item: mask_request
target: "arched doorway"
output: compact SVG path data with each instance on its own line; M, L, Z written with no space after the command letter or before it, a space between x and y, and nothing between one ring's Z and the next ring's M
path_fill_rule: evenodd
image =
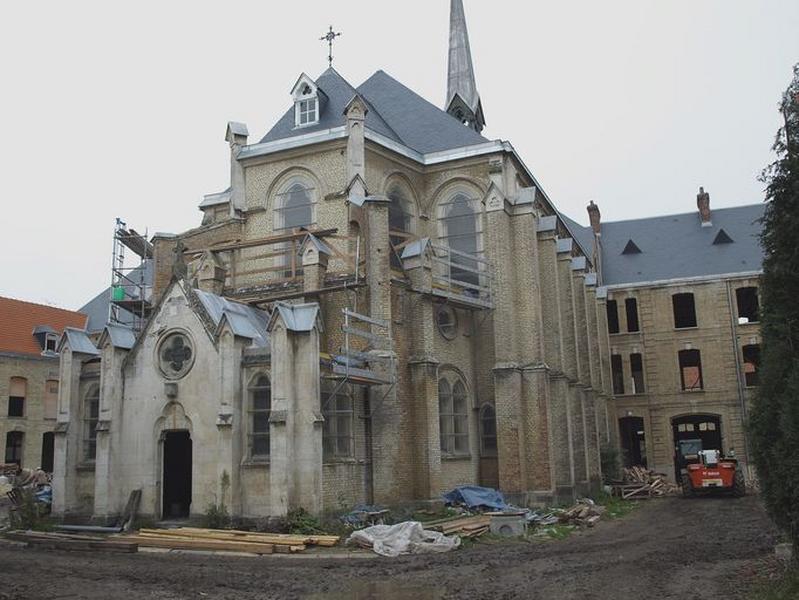
M680 482L681 472L686 463L686 458L694 455L701 450L717 450L722 451L721 419L719 415L703 414L678 416L672 419L674 445L675 479Z
M630 416L619 419L620 440L623 454L622 460L626 468L637 466L647 467L646 440L645 436L644 419L641 417Z
M165 431L163 441L163 495L162 512L163 518L181 519L190 517L192 498L192 441L189 431L182 430L180 431Z

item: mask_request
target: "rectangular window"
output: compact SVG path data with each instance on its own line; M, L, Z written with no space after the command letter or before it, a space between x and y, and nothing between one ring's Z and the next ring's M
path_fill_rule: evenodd
M322 393L322 413L324 417L323 438L323 453L326 458L348 458L353 456L352 422L353 418L353 402L348 385L336 391L334 388ZM335 396L331 394L335 391Z
M636 298L627 298L625 301L627 324L627 332L636 332L640 331L637 302Z
M678 355L681 379L681 385L683 390L688 391L703 390L703 383L701 361L700 351L693 349L680 351Z
M22 453L24 437L24 433L22 432L12 431L7 433L6 437L5 454L5 464L16 464L21 466L22 462Z
M680 293L672 296L675 328L679 329L684 328L692 328L697 326L697 321L694 295L691 293Z
M760 346L756 344L743 346L743 353L745 385L748 387L753 387L758 385L758 373L760 361Z
M630 363L632 379L633 391L634 394L641 394L645 392L644 381L643 362L641 353L630 354Z
M607 313L608 329L610 334L615 334L620 332L619 323L617 303L615 300L607 300Z
M58 340L57 336L51 334L47 334L45 340L45 352L50 352L55 353L57 350L57 344Z
M25 401L27 394L27 379L19 377L11 377L10 384L7 417L24 417L25 413Z
M299 101L299 125L305 125L317 122L317 100L315 99L303 100Z
M55 419L57 415L57 406L59 386L59 382L56 380L47 380L45 383L44 410L44 419Z
M624 380L622 360L621 355L613 354L615 355L611 355L612 379L613 387L613 393L616 395L621 395L625 393L624 386Z
M758 292L756 287L745 287L736 289L736 296L738 311L739 324L753 323L759 321L759 305Z

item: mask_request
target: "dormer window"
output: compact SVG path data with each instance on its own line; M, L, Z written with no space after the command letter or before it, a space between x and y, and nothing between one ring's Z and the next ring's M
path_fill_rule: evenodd
M50 353L57 353L57 347L58 339L57 335L53 334L47 334L45 341L45 346L44 351Z
M307 75L303 74L299 78L292 91L292 95L295 103L295 127L307 127L318 123L320 114L320 92L314 81L310 79Z

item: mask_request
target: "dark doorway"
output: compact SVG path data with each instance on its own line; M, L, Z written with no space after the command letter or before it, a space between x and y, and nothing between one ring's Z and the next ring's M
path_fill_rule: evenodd
M640 417L625 417L619 419L620 435L623 454L623 459L625 467L640 466L647 467L646 444L644 425L644 420Z
M52 473L54 465L54 432L47 432L43 434L42 440L41 469L47 473Z
M686 455L692 455L701 450L718 450L723 452L720 422L720 417L713 415L690 415L672 419L674 442L675 472L678 482L681 477L681 472L686 463Z
M163 506L162 510L163 518L187 518L190 514L192 495L192 442L188 431L174 431L165 433L163 445Z

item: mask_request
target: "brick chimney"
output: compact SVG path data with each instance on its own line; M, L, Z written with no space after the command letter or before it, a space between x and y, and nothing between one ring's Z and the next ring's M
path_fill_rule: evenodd
M702 228L712 226L710 204L710 197L709 193L705 192L703 187L700 187L697 197L697 205L700 215Z
M601 234L601 215L599 207L592 200L587 208L588 213L591 227L594 233L598 235Z

